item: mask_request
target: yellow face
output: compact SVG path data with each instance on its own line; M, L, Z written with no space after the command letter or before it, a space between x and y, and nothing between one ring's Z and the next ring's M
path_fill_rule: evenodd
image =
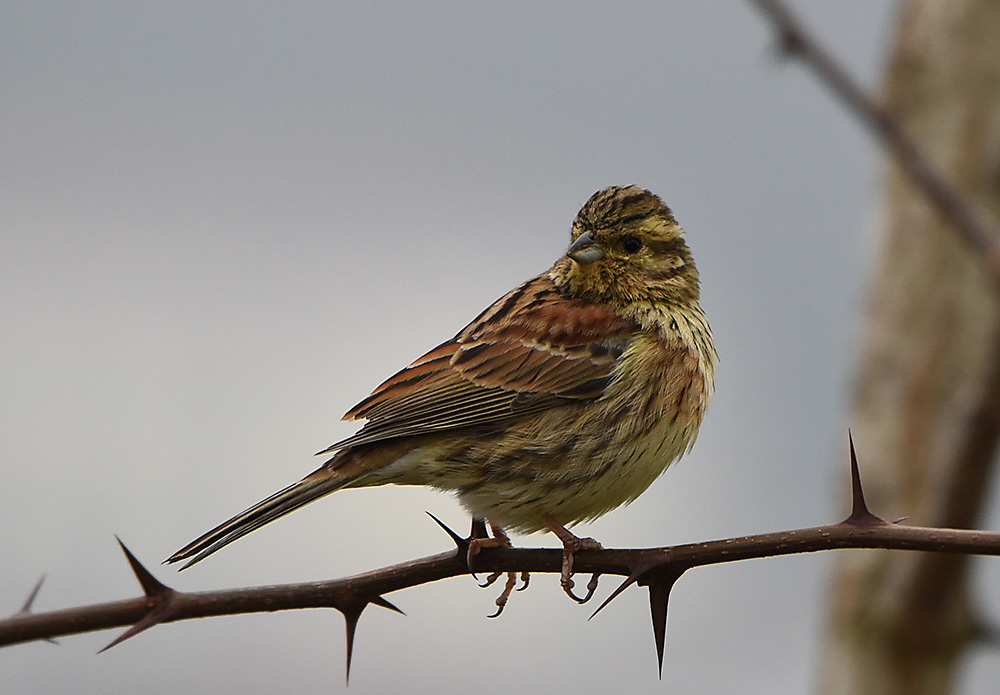
M561 280L572 294L596 299L618 305L636 302L649 303L681 303L696 302L698 298L698 274L682 231L670 211L657 196L637 186L604 188L589 199L576 217L572 229L573 242L566 255L553 270L558 284Z

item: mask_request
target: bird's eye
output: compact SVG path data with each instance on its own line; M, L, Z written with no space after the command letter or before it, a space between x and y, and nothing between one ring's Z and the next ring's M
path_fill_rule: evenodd
M643 244L641 240L634 236L628 236L623 241L623 247L626 253L631 254L636 253L642 249Z

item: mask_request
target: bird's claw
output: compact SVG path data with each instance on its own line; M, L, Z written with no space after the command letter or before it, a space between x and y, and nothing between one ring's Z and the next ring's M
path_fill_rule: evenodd
M470 538L468 541L468 547L466 555L467 566L471 575L478 581L478 577L472 568L474 556L479 553L482 549L488 548L505 547L512 547L508 538ZM488 586L494 582L498 578L491 575L492 579L488 578L486 582L483 586Z
M507 579L504 589L499 597L496 599L497 611L486 617L493 618L499 617L503 611L511 594L515 589L518 577L518 573L514 572L507 572ZM520 577L523 585L515 590L522 591L527 588L529 581L529 572L521 572ZM501 572L496 572L490 577L494 581L500 576Z
M499 617L503 611L512 592L525 590L529 586L530 576L528 572L521 573L494 571L479 585L482 589L489 587L506 573L507 579L503 590L496 600L497 611L487 617L494 618ZM476 526L473 527L473 535L468 542L467 565L472 576L478 580L475 573L472 569L472 558L484 548L513 547L512 543L502 528L491 523L489 525L493 533L493 538L477 536L476 531ZM522 583L521 587L516 587L519 575Z
M484 582L479 584L479 588L486 588L492 585L500 577L503 573L499 571L495 571L488 576Z
M564 542L563 559L560 578L560 584L566 594L574 601L581 604L585 603L591 599L598 586L599 573L594 573L587 585L587 594L581 598L574 593L575 582L572 578L573 572L575 553L580 550L591 550L602 549L601 544L592 538L578 538L574 537L574 541Z
M592 537L582 538L576 536L548 514L541 516L542 520L563 544L563 557L560 578L560 584L566 594L577 603L584 603L590 600L597 588L599 576L598 572L593 574L587 586L587 594L582 598L576 595L573 591L575 584L572 578L575 553L582 550L600 550L604 547Z
M564 581L561 578L561 585L564 591L571 599L580 604L585 604L592 598L598 587L600 574L595 572L589 580L586 588L588 592L582 597L577 596L573 590L575 583L571 577Z

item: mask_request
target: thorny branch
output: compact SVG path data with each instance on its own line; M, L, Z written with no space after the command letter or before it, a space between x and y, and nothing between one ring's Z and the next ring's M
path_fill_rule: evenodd
M467 540L449 531L458 549L342 579L205 592L178 592L162 584L121 545L144 591L144 597L38 614L30 613L30 600L14 615L0 622L0 646L123 626L132 626L105 649L157 624L204 617L307 608L332 607L343 613L347 622L349 668L354 632L361 613L370 603L401 612L381 595L470 572ZM851 455L853 510L845 521L829 525L662 548L586 550L576 555L576 569L584 573L618 575L626 578L595 612L594 616L632 583L649 588L657 652L661 668L667 604L671 586L685 572L694 567L742 560L844 548L874 548L988 555L1000 555L1000 533L920 527L889 523L870 512L866 506L852 442ZM560 573L563 550L559 549L495 548L485 548L471 558L474 571Z
M781 0L751 0L771 21L778 32L782 51L803 61L836 96L840 98L895 156L899 165L926 197L952 225L957 234L976 251L994 282L1000 286L1000 236L995 219L957 190L939 169L930 162L888 109L865 92L805 28Z

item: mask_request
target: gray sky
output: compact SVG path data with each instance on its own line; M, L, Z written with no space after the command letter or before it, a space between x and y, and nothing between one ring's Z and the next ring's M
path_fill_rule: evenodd
M215 524L315 468L311 454L354 430L339 416L388 375L452 334L507 289L548 267L566 248L570 221L584 200L606 184L637 183L662 195L685 228L703 277L703 300L721 356L716 395L695 450L632 505L581 529L609 546L661 545L815 525L845 516L847 406L877 209L881 155L871 139L803 68L776 60L770 30L746 2L605 3L4 3L0 11L0 410L4 483L0 490L0 613L15 611L40 574L49 575L36 607L43 610L136 596L137 588L112 537L116 532L162 581L183 591L338 577L437 552L450 543L422 513L427 509L464 532L466 516L450 496L419 489L388 488L341 492L253 534L181 576L158 561ZM800 694L814 684L830 553L698 569L679 581L671 603L663 683L657 681L645 592L631 589L598 618L562 597L555 576L538 576L498 620L486 620L496 593L460 578L391 595L408 618L371 608L359 628L351 692L469 692L487 681L496 692L573 691ZM107 632L0 650L5 693L330 692L343 689L343 621L332 611L213 619L160 627L97 657L93 654L118 633ZM877 87L894 18L895 2L796 3L811 24L867 86ZM997 657L982 655L966 668L964 693L988 693L1000 675ZM997 568L980 563L984 604L1000 615ZM516 539L516 543L552 546L549 536Z

